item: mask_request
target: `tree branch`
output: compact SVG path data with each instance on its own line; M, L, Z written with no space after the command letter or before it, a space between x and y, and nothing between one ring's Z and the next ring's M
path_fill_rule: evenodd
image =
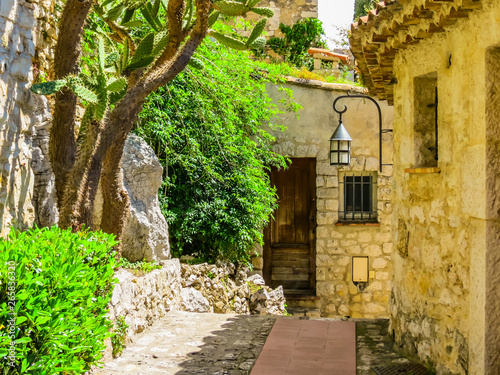
M49 143L50 157L55 179L56 194L59 203L63 201L64 191L68 174L74 164L76 152L75 129L75 124L77 97L71 90L66 88L56 94L54 109L54 118L51 130ZM59 33L54 55L55 79L65 78L69 74L78 74L78 61L81 53L80 44L82 37L84 25L93 2L92 0L68 0L61 17Z
M185 4L184 0L170 0L168 6L168 12L167 10L169 25L169 40L167 46L164 51L155 64L155 66L160 66L165 62L173 58L177 52L181 44L185 37L182 27L182 23L184 15L185 8Z

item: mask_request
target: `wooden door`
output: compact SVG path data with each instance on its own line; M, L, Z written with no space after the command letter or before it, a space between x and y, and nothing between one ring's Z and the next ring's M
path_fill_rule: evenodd
M276 186L280 204L274 214L274 218L264 232L264 276L266 283L274 288L282 285L287 296L300 294L315 295L316 282L315 277L316 272L315 267L316 195L316 160L308 158L294 158L289 169L285 170L271 170L271 183Z

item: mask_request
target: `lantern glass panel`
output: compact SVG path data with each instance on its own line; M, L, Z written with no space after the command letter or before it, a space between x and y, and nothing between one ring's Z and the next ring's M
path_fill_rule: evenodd
M339 162L339 154L335 152L333 152L330 154L331 160L331 164L338 164Z
M330 143L332 152L333 151L339 150L338 149L338 145L339 141L335 140L331 140Z
M349 150L349 141L345 140L340 140L342 141L339 141L340 146L339 149L342 150Z
M350 162L349 153L345 152L347 153L340 153L340 164L349 164Z

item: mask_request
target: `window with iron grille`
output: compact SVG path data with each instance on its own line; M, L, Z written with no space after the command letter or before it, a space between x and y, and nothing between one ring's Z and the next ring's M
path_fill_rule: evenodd
M376 172L346 172L340 174L339 178L340 192L340 199L339 222L377 222L377 204L376 200L377 184L377 176Z

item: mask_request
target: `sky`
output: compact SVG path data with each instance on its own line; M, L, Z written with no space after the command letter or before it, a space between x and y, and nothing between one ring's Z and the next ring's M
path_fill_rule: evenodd
M352 22L354 10L354 0L318 0L318 5L319 19L323 22L323 26L327 37L331 37L335 38L337 34L334 26L349 26ZM329 41L329 47L333 49L333 45Z

